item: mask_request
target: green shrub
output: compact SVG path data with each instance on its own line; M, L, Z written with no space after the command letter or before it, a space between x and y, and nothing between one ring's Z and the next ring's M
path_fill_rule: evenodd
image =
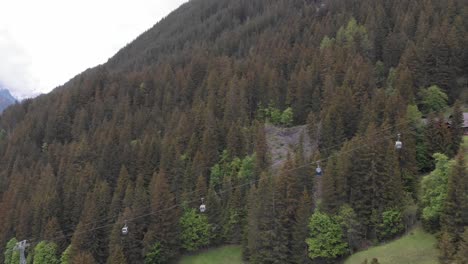
M346 242L345 243L342 229L339 223L332 217L324 213L317 211L311 216L309 224L310 237L305 240L308 246L308 256L312 259L331 261L345 254L346 254L348 246Z
M378 226L378 236L381 241L393 238L398 235L402 233L404 231L404 227L402 219L402 215L400 211L396 210L389 210L382 213L382 220L381 222Z

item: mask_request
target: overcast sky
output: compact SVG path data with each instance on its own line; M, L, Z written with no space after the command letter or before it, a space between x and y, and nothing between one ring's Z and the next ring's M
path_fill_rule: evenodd
M21 98L34 96L40 93L45 93L62 84L86 69L104 63L121 48L133 40L187 0L82 0L78 1L66 0L1 0L0 31L0 85L10 89L14 95Z

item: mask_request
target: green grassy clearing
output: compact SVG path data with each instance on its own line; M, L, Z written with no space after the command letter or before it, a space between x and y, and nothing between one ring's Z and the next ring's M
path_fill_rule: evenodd
M439 263L438 258L438 249L436 249L436 239L434 236L423 231L420 226L412 231L412 233L405 236L392 242L390 242L384 245L373 247L367 250L359 252L346 259L345 264L361 264L367 258L369 264L373 258L377 258L380 264L435 264Z
M208 250L196 255L183 257L179 263L180 264L220 264L218 263L227 264L243 264L242 257L241 246L231 245L229 246L224 246L219 248L213 249Z

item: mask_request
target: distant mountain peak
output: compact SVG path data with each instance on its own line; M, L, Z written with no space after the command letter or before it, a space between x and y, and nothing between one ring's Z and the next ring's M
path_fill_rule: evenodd
M0 113L9 106L15 103L16 101L17 100L13 97L8 89L2 88L0 86Z

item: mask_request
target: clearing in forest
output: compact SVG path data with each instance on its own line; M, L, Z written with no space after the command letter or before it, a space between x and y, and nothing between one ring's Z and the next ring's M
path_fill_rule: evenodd
M359 252L346 259L345 264L362 264L366 258L369 264L373 258L377 258L380 264L392 264L396 263L401 264L438 264L438 250L436 247L436 238L432 235L424 231L421 227L417 227L413 231L399 239L393 241L386 244L370 248L364 251Z
M179 264L220 264L218 263L227 264L243 264L241 247L236 245L230 245L228 246L224 246L219 248L211 249L196 255L183 257Z
M298 126L287 128L279 127L269 124L265 124L265 132L270 155L273 170L279 169L284 162L286 161L288 153L293 157L300 144L302 138L302 146L304 151L304 155L305 159L309 159L316 147L316 143L310 139L309 134L307 130L307 125Z

